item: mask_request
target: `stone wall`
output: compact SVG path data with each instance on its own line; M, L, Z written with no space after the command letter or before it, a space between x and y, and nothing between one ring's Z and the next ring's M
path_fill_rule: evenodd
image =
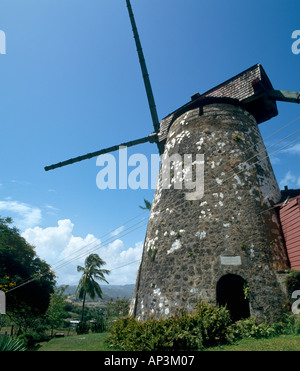
M154 316L155 318L164 317L183 307L191 312L198 300L205 299L216 305L216 287L220 278L229 273L236 274L244 279L250 289L250 314L273 319L279 315L285 296L277 274L289 268L276 211L272 207L280 198L280 192L255 119L246 111L238 106L217 103L204 106L184 113L173 122L170 128L162 161L173 154L191 154L195 160L197 154L204 154L204 196L199 200L188 200L188 193L194 191L185 189L184 182L182 189L174 189L173 185L176 178L176 165L185 168L183 161L175 163L171 168L171 187L163 190L160 171L145 239L143 254L131 307L131 313L141 320ZM187 175L183 170L182 179Z

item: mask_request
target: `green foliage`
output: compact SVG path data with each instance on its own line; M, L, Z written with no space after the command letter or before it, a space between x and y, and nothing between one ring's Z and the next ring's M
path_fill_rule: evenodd
M86 322L80 322L76 327L76 331L77 335L88 334L90 329L90 325Z
M9 324L9 317L7 315L3 314L0 313L0 334L1 332L2 327L10 325Z
M153 319L149 319L144 322L140 322L133 318L128 316L117 321L112 328L108 337L109 344L114 347L119 347L119 349L129 351L137 350L142 351L160 351L193 350L214 345L222 344L227 342L228 328L231 323L229 311L222 307L215 307L203 302L199 302L197 309L194 313L188 314L183 310L171 317L157 320Z
M49 340L50 337L47 335L48 326L45 319L45 316L28 316L27 317L25 313L22 322L21 320L21 316L15 324L19 327L17 333L19 339L23 340L28 348L34 348L36 344L42 341Z
M148 201L149 200L144 199L144 206L139 206L140 208L144 210L149 210L150 212L152 204Z
M238 143L246 141L245 140L245 138L236 134L232 136L232 140Z
M255 317L251 317L249 318L240 320L235 322L229 329L229 334L228 339L232 342L238 339L247 338L267 338L275 335L276 331L274 327L266 322L259 323Z
M291 270L284 280L288 293L288 294L291 299L292 293L296 290L300 290L300 271L295 271Z
M147 253L149 258L153 261L155 257L158 250L158 248L156 247L154 248L149 248Z
M129 304L129 299L123 298L125 299L120 299L118 298L114 300L112 299L107 303L108 315L111 316L117 316L117 317L121 316L125 316L128 314L129 310L130 302Z
M112 347L122 350L129 351L175 351L179 350L183 351L187 351L217 346L224 344L231 344L244 338L253 338L257 339L268 338L284 334L289 335L300 335L300 317L292 314L286 315L282 318L281 322L271 324L266 321L262 323L258 321L256 317L252 317L234 322L231 321L229 311L224 307L213 306L204 302L200 302L194 312L188 314L183 310L175 315L169 317L165 319L156 320L151 318L143 322L129 316L119 319L112 327L108 336L108 344Z
M243 287L244 299L248 299L250 298L250 294L251 290L249 286L245 283L244 283Z
M253 317L241 320L234 323L230 326L229 331L230 333L228 339L231 342L244 338L268 338L273 337L279 335L300 335L300 317L296 315L289 313L290 314L285 313L282 317L280 321L271 324L266 321L261 323L258 322L257 318Z
M281 321L277 322L273 325L274 329L277 334L292 335L300 335L300 316L298 315L293 314L289 313L286 313L282 316Z
M17 338L13 338L9 336L5 335L4 336L0 336L0 351L26 351L27 349L25 343L21 340Z
M91 331L94 333L101 333L106 331L107 327L107 325L104 316L98 316L91 325Z
M111 272L108 270L99 268L107 263L101 259L98 254L94 254L89 255L85 260L85 267L77 266L77 272L83 272L77 287L76 291L76 295L79 299L83 301L81 321L83 322L84 316L84 307L87 293L94 300L97 294L101 299L103 294L100 286L96 280L104 281L108 283L104 275L107 275Z
M12 218L0 218L0 290L6 291L6 311L10 316L18 317L25 306L28 315L29 312L36 315L44 314L49 304L50 295L53 291L55 283L55 275L51 270L49 265L37 256L34 247L27 243L25 239L21 237L20 233L15 227L11 226L12 222ZM14 290L11 290L24 282L28 282Z
M50 299L50 304L47 310L46 314L46 318L47 322L50 326L52 331L51 335L53 335L53 331L55 327L59 327L63 324L63 320L66 316L65 305L65 300L67 297L67 295L64 295L64 291L66 290L67 286L63 286L56 288Z

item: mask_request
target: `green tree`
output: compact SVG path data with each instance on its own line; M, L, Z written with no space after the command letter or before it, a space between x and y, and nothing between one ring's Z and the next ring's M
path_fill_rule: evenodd
M84 310L86 295L87 293L93 300L97 295L102 299L102 290L100 286L96 281L97 280L108 282L105 278L105 274L109 275L110 271L105 269L100 268L107 263L96 254L90 254L85 260L85 267L77 266L77 272L83 272L76 290L76 295L79 299L83 301L82 309L81 322L83 322L84 318Z
M46 313L46 318L51 328L51 336L53 336L53 330L58 327L62 324L67 312L65 310L65 300L68 296L64 294L65 291L68 286L62 286L56 288L53 294L51 294L50 303L48 309Z
M116 316L120 317L121 316L125 316L128 314L130 305L129 300L130 299L124 298L122 299L118 298L114 299L116 300L111 299L107 304L108 309L110 317L111 316Z
M50 295L53 293L55 284L55 274L51 270L49 265L38 257L33 246L30 245L20 234L17 228L13 227L11 218L0 218L0 290L6 291L6 313L13 319L24 316L24 308L26 308L26 317L43 315L47 309L50 301Z

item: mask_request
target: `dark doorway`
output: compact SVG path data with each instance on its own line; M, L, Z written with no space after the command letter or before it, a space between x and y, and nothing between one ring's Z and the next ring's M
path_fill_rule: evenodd
M232 274L228 274L221 277L217 284L216 290L217 298L217 303L222 306L226 306L230 312L232 321L236 321L250 316L249 301L248 299L245 299L244 290L244 286L246 282L243 278L237 275Z

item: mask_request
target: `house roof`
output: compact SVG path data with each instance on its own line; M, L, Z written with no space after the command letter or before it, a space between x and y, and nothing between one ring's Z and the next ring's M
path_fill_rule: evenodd
M300 189L288 189L287 187L283 190L281 190L281 198L280 202L276 205L281 206L282 203L288 199L299 198L300 198Z

